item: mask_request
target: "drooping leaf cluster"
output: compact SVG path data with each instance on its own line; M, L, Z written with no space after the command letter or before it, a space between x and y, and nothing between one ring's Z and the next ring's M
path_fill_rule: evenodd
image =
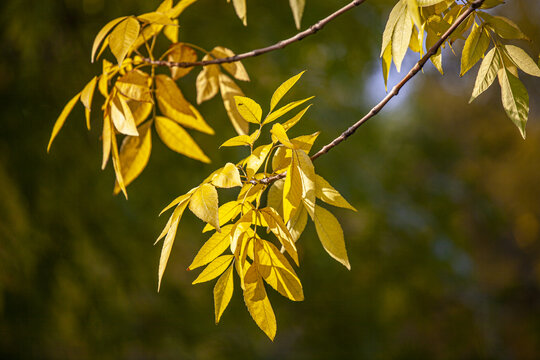
M507 40L528 40L518 26L506 17L494 16L483 10L478 10L464 21L450 36L447 41L430 60L443 75L442 56L441 48L447 45L451 47L456 40L465 39L461 57L461 77L482 59L470 102L490 87L496 78L498 78L501 90L502 104L508 116L518 128L524 139L527 132L525 128L529 113L529 99L527 91L518 77L518 69L530 75L540 77L540 67L522 48L511 44L506 44ZM386 85L392 61L400 72L402 62L408 49L423 55L424 50L432 47L466 9L470 5L452 0L400 0L391 11L384 32L381 53L384 79ZM490 9L502 4L504 0L486 0L480 9Z
M293 301L300 301L304 298L302 285L292 265L284 253L298 266L299 262L296 244L305 228L309 218L313 221L320 241L329 255L350 269L342 229L338 221L331 212L317 203L317 199L331 205L355 210L327 181L316 173L309 154L319 132L290 139L287 132L300 121L310 106L304 108L286 121L277 122L293 110L307 102L310 98L294 101L278 108L281 99L301 77L302 72L283 83L275 92L271 99L269 112L264 118L261 106L251 98L235 96L236 108L245 120L259 126L252 134L236 136L223 143L223 147L238 146L250 148L250 155L235 164L229 163L215 171L198 186L173 201L164 211L175 208L157 241L164 238L159 267L159 284L161 282L177 231L179 222L186 208L207 223L202 232L215 231L198 252L188 270L206 266L195 280L194 284L209 281L219 277L214 287L215 319L219 321L233 294L235 272L238 278L247 309L259 327L273 340L276 332L276 319L267 295L265 283L285 297ZM219 205L217 188L240 188L236 200ZM272 140L269 144L255 145L265 127L272 123L270 130Z

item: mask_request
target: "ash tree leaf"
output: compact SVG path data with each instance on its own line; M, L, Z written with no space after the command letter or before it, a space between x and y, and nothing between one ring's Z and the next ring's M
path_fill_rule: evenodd
M529 111L529 97L526 89L518 78L505 68L499 70L498 75L499 83L501 87L501 95L503 106L508 116L518 128L524 140L526 136L526 123L528 119Z
M397 23L401 16L405 11L405 3L402 1L398 1L391 11L383 32L381 52L379 53L381 58L389 45L391 48L392 36Z
M256 102L250 98L242 96L235 96L234 98L237 110L244 119L250 123L259 124L261 123L262 113L262 109L260 105Z
M172 20L173 24L173 25L166 25L163 31L164 34L173 44L178 42L178 36L179 30L178 32L179 27L178 24L179 24L177 19Z
M310 100L314 98L314 96L313 96L300 100L292 102L274 111L267 116L263 122L263 124L267 124L274 121L287 113L292 110Z
M147 13L137 16L137 19L141 21L142 22L149 24L166 25L174 25L174 22L165 14L161 12L155 11L156 12L151 12Z
M303 192L302 177L298 163L298 157L292 156L292 160L290 164L287 168L287 174L286 174L283 192L283 209L284 219L285 224L289 220L294 212L299 206L302 202Z
M114 171L116 176L116 180L127 201L128 197L126 187L122 174L122 169L117 143L117 139L115 134L113 133L111 137L111 151Z
M245 166L246 172L248 178L252 178L257 172L260 168L268 156L272 148L272 144L268 144L266 145L262 145L253 150L252 154L247 158Z
M116 89L123 95L128 98L135 101L153 103L151 91L149 85L151 80L149 75L137 69L135 69L118 78L115 84Z
M462 76L468 72L484 55L490 43L490 39L485 29L481 26L474 26L474 27L466 41L463 50L461 60L461 67L460 76Z
M316 184L315 186L316 177L313 164L311 160L304 150L298 149L300 150L293 150L292 155L293 160L291 164L294 164L298 166L302 190L302 202L310 216L314 216L316 196Z
M102 132L102 153L103 151L102 160L102 171L106 166L110 155L111 145L111 140L113 131L112 127L112 123L109 115L105 115Z
M316 197L320 199L328 204L335 206L357 211L353 206L349 204L345 198L323 178L316 174Z
M206 163L210 163L210 160L204 153L197 144L187 132L175 122L165 117L157 116L155 120L156 129L159 136L166 146L172 150L190 158Z
M174 120L182 118L184 116L189 116L193 117L194 115L189 103L185 98L173 79L165 75L158 75L155 77L156 89L156 96L160 110L166 116Z
M124 59L129 51L136 41L140 31L140 24L134 17L129 17L123 21L116 26L109 36L109 46L113 54L116 58L118 62L119 66L123 64Z
M53 141L63 126L67 118L73 109L75 105L80 98L82 93L79 93L73 97L65 106L62 111L60 115L57 119L53 127L52 133L47 147L47 152L49 152Z
M222 232L215 232L204 244L200 249L191 264L189 265L188 270L192 270L201 266L203 266L211 262L223 253L230 246L230 242L231 230L234 225L227 225L221 228Z
M237 166L231 163L227 163L213 178L211 182L214 186L222 188L230 188L240 186L242 186L240 175Z
M537 63L535 63L533 59L522 49L516 46L512 45L505 45L504 47L509 57L516 66L524 72L528 74L533 76L540 77L540 69Z
M283 128L284 128L286 132L299 122L312 105L311 103L310 105L309 105L292 118L288 120L282 124Z
M249 75L243 65L239 60L234 62L226 63L222 63L221 66L235 78L241 81L250 81ZM231 50L222 46L218 46L213 49L210 53L216 58L226 58L235 56L235 53Z
M267 197L267 205L272 208L283 218L283 192L285 179L281 179L274 182L271 186L268 192Z
M215 96L219 92L220 88L219 81L220 69L218 65L208 65L203 67L203 69L198 75L196 80L197 98L197 104L200 104L205 101L209 100ZM212 59L208 54L201 60L206 61Z
M301 22L304 10L305 4L305 0L289 0L290 5L293 15L296 27L299 29L301 28Z
M189 209L199 218L215 227L219 233L221 231L219 221L218 198L218 194L214 186L209 184L203 184L192 195L189 205Z
M199 275L191 284L195 284L209 281L221 275L228 268L232 261L235 255L222 255L217 258L210 263Z
M265 290L264 285L260 276L257 272L256 267L252 265L247 270L244 277L244 284L245 288L243 294L246 306L252 318L263 332L273 341L277 330L277 325L275 315Z
M407 51L411 37L413 29L413 23L407 11L406 5L404 6L402 11L397 21L393 32L391 44L392 44L392 54L394 63L399 73L401 69L401 65Z
M249 131L249 124L240 114L236 108L234 97L237 96L244 96L242 91L231 78L224 74L220 73L219 76L219 85L221 94L228 116L236 131L240 135L247 135Z
M185 201L180 202L171 217L170 223L163 245L162 249L159 263L158 280L158 292L159 292L161 283L166 266L169 258L176 234L178 227L179 222L188 204L189 197L183 200Z
M238 17L242 22L244 26L247 26L247 13L246 0L232 0L235 11ZM230 0L227 1L230 2Z
M90 115L93 97L99 76L94 76L90 82L83 88L80 99L85 108L85 114L87 129L90 130Z
M250 146L252 145L251 138L249 135L238 135L226 141L222 144L221 143L220 147L225 147L244 146Z
M289 148L294 148L294 146L288 137L285 130L281 124L277 123L275 124L274 124L271 130L271 133L273 137L274 138L285 146Z
M289 231L294 242L296 243L303 232L307 224L308 218L308 213L305 206L301 204L297 210L294 213L287 223L287 228Z
M348 269L350 270L350 265L346 251L343 233L342 229L337 219L327 210L319 206L316 206L313 220L315 224L318 236L323 246L329 255L344 265Z
M214 296L215 312L215 320L216 324L219 323L221 317L223 313L227 307L232 297L234 288L233 275L233 265L231 264L227 270L223 273L216 283L213 292Z
M126 136L123 141L120 150L120 160L122 172L122 176L124 180L125 186L127 186L140 175L146 166L149 160L151 152L151 123L149 122L139 128L139 136ZM118 183L115 183L114 193L118 194L121 190Z
M529 40L527 36L523 33L517 25L506 17L497 16L493 16L487 13L483 12L479 12L480 17L486 21L487 25L493 29L497 35L504 39L516 39Z
M482 62L477 76L472 95L469 103L475 99L492 85L494 81L497 77L497 74L501 66L500 57L495 48L493 48L487 53Z
M122 134L133 136L139 136L136 125L135 120L131 111L124 98L118 93L114 93L111 103L111 107L110 112L112 121L116 130Z
M121 17L112 20L103 27L98 33L94 41L92 49L91 58L91 62L93 63L95 59L95 55L99 46L101 43L113 28L121 22L127 18L125 17Z
M270 230L278 239L282 245L289 254L293 259L298 266L299 263L297 250L291 235L287 228L285 224L275 209L269 207L265 207L259 211L262 215L268 226Z
M302 76L305 72L305 70L290 78L281 84L275 91L272 96L270 104L270 111L274 111L273 110L279 102L296 83Z
M168 53L168 61L173 62L193 62L197 61L197 54L195 50L191 47L184 43L177 43L170 46ZM185 68L177 67L171 67L171 75L173 80L177 80L182 77L188 74L194 67Z
M219 207L218 215L220 226L222 226L239 215L242 207L241 202L235 201L231 201L224 204ZM207 224L203 229L203 233L214 229L213 225Z

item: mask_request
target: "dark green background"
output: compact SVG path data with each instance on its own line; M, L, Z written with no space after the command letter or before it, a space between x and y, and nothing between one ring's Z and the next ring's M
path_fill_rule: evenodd
M431 65L409 84L396 101L346 142L316 162L317 170L347 197L359 212L335 211L344 228L352 268L350 272L326 255L316 236L313 225L309 225L299 244L302 265L299 270L307 300L293 304L271 291L270 297L278 320L278 335L272 344L248 316L238 286L219 326L214 325L212 284L190 285L196 274L184 271L206 236L199 234L203 224L192 215L183 218L160 294L156 293L159 248L151 245L167 219L156 216L172 198L187 191L223 162L239 160L240 152L217 150L219 144L234 134L218 96L199 108L218 136L194 135L215 163L206 166L167 150L155 135L150 165L129 190L130 200L114 195L112 167L100 172L99 111L94 112L92 132L85 131L82 107L78 105L47 156L45 150L52 125L65 103L101 68L89 62L91 44L97 31L111 18L150 11L159 4L152 0L47 0L33 1L3 0L0 11L0 359L533 359L540 355L540 173L539 80L524 77L532 102L526 142L503 112L497 85L468 106L476 68L461 80L457 75L459 62L447 48L445 58L446 77L439 76ZM333 22L320 33L283 50L244 61L252 82L240 84L247 95L266 105L278 83L304 69L309 70L291 95L297 98L316 94L313 107L296 135L322 130L315 148L322 146L363 115L382 95L378 55L382 30L393 1L372 0ZM181 15L181 39L209 49L219 44L241 52L273 43L296 32L287 0L248 0L248 28L243 27L226 0L201 0ZM520 24L535 44L520 43L536 58L540 42L539 11L537 1L515 0L499 9ZM308 0L303 24L307 26L346 3L341 1ZM195 102L194 72L179 83L188 100Z

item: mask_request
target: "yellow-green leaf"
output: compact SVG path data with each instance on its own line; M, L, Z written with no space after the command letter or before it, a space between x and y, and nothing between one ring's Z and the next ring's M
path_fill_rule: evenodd
M136 19L132 17L128 17L114 28L109 37L109 46L113 54L116 58L119 65L121 65L128 52L137 39L140 29L140 24Z
M241 188L242 184L240 174L237 167L233 163L228 163L212 178L212 184L217 187L224 188L230 188L240 186Z
M206 163L210 163L210 160L204 153L188 133L183 128L173 121L167 118L158 116L155 122L157 132L162 141L172 150L193 159Z
M314 98L314 96L312 96L307 98L300 100L292 102L276 110L267 116L263 122L263 124L267 124L276 120L290 111L297 107Z
M215 317L216 325L220 320L221 316L227 307L232 297L234 288L233 275L233 264L223 273L216 283L213 292L214 296L215 312Z
M401 17L403 13L406 13L406 8L404 2L400 0L396 4L391 11L384 30L382 40L382 45L380 55L382 57L384 52L388 46L391 46L392 37L395 28L398 21Z
M49 152L53 141L63 126L66 120L68 115L70 114L81 95L81 93L76 94L65 106L62 111L60 115L57 119L53 127L52 133L47 147L47 152Z
M512 45L505 45L504 47L507 53L514 64L524 72L528 74L533 76L540 77L540 69L537 63L522 49L516 46Z
M198 187L192 189L187 193L178 197L174 200L166 207L160 212L159 216L160 216L165 212L175 206L182 202L186 199L189 199L194 191L198 189Z
M135 179L139 176L146 166L149 160L151 152L151 123L149 122L139 128L139 136L135 137L131 136L126 136L123 141L120 150L120 159L122 174L124 181L126 187ZM114 193L117 194L121 191L117 182L114 189Z
M286 94L296 83L301 77L305 72L305 70L300 73L290 78L284 82L277 88L272 96L270 104L270 111L272 111L279 102Z
M195 284L209 281L219 276L228 268L232 261L234 257L233 255L222 255L217 258L208 265L192 283Z
M291 143L295 146L295 148L303 150L304 150L308 155L310 151L320 132L315 132L315 133L308 135L304 135L291 139Z
M293 15L294 19L297 29L300 29L301 25L301 21L305 5L305 0L289 0L290 5Z
M306 152L300 149L301 150L293 150L292 155L293 161L291 162L298 166L302 189L302 202L306 208L311 217L313 215L315 210L316 192L316 184L315 186L316 177L313 164L310 158L306 153Z
M249 130L249 124L240 114L236 108L234 97L237 96L245 96L241 90L231 78L224 74L220 73L219 76L219 84L220 90L226 111L232 124L236 131L240 135L244 135L248 134Z
M479 12L480 17L482 17L486 22L495 32L499 36L504 39L519 39L528 40L528 38L520 29L514 22L505 17L497 16L493 16L487 13L483 12Z
M112 20L103 27L98 33L94 41L92 49L91 58L91 62L93 63L95 59L95 55L99 46L108 33L114 28L117 24L126 19L126 17L121 17Z
M192 195L189 205L189 209L198 217L202 220L210 224L216 228L219 233L221 231L219 223L218 202L218 194L214 186L209 184L203 184Z
M526 125L529 113L529 97L526 89L518 78L505 68L499 70L498 75L499 83L501 87L501 94L503 106L508 116L518 128L524 140L526 136Z
M466 41L463 50L461 60L461 70L460 75L462 76L478 62L484 55L489 45L490 41L489 36L484 28L475 25Z
M316 175L316 197L329 204L335 206L350 209L354 211L358 211L354 207L347 202L338 191L329 184L325 179L318 175Z
M159 263L158 280L158 291L159 293L161 283L166 266L169 258L176 234L179 222L186 207L188 203L187 199L178 205L171 217L172 220L163 244Z
M313 218L318 236L323 246L329 255L344 265L348 269L350 270L350 265L347 254L344 239L342 228L336 218L327 210L319 206L315 206L315 213Z
M384 51L382 57L382 67L383 75L385 86L385 90L388 91L388 80L391 66L392 58L391 45L390 42Z
M496 78L501 65L500 57L495 48L493 48L487 53L482 62L476 79L472 95L468 103L470 103L491 86Z
M247 97L241 96L235 96L234 98L237 110L244 119L249 122L256 124L260 124L262 116L262 111L261 107L258 103L251 99Z
M399 73L401 69L401 65L407 51L411 37L412 32L413 28L413 23L410 16L407 11L403 11L397 21L394 29L391 42L392 48L392 54L394 63Z

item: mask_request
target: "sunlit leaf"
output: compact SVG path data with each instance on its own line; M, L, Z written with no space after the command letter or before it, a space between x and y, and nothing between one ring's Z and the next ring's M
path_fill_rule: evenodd
M60 115L57 119L53 127L52 133L47 147L47 152L49 152L53 141L63 126L67 118L73 109L76 103L80 99L81 93L76 94L65 106L62 111Z
M216 283L213 291L214 295L215 313L215 319L216 325L220 320L221 316L227 307L232 297L233 293L234 286L233 277L233 265L231 265L221 276Z
M499 83L501 87L501 95L503 106L508 116L518 128L523 138L526 138L526 125L529 114L529 97L527 91L519 79L512 74L505 67L499 70L498 75Z
M230 119L236 131L239 135L244 135L248 134L249 130L249 124L240 114L236 108L234 97L237 96L245 96L241 90L231 78L224 74L220 73L219 76L219 85L225 108Z
M490 43L490 39L484 28L479 26L475 26L471 32L465 43L462 54L461 61L461 70L460 75L462 76L478 62L484 55Z
M94 94L98 79L96 75L82 90L80 99L85 108L85 113L87 128L90 129L90 113Z
M167 118L158 116L155 120L156 128L158 134L161 139L170 149L193 159L201 161L206 163L210 163L210 160L204 153L197 144L185 130L175 122Z
M348 269L350 270L350 265L346 250L342 228L336 218L327 210L319 206L316 206L313 220L315 224L318 236L323 246L329 255L344 265Z
M220 88L219 81L220 69L218 65L208 65L203 67L203 69L198 75L196 80L197 98L197 103L199 104L212 98L217 94ZM206 61L212 59L208 54L201 60Z
M189 209L199 218L215 227L219 233L221 231L219 223L218 204L218 194L214 186L209 184L202 184L192 195L189 205Z
M195 284L209 281L219 276L228 268L232 261L234 257L233 255L222 255L217 258L210 263L191 284Z
M293 15L297 29L301 29L301 21L305 5L305 0L289 0L290 5Z
M239 60L234 62L226 63L222 63L221 66L235 78L242 81L249 81L250 79L248 73L243 65ZM235 56L235 53L231 50L224 47L219 46L212 49L211 54L216 58L226 58Z
M276 120L290 111L310 100L314 98L314 96L313 96L300 100L292 102L274 111L266 117L264 121L263 120L263 124L267 124Z
M398 72L401 70L401 65L407 51L411 37L412 32L413 28L413 23L405 7L403 9L396 23L393 33L391 43L393 60Z
M240 175L238 169L235 165L231 163L227 163L222 169L222 170L215 175L212 180L212 184L217 187L224 188L230 188L240 186L242 186Z
M134 17L129 17L117 25L111 33L109 37L109 46L113 54L116 58L119 65L121 65L128 52L136 41L139 34L140 28L140 24Z
M504 47L509 57L516 66L524 72L528 74L533 76L540 77L540 69L537 63L522 49L516 46L512 45L505 45Z
M475 99L492 85L494 81L497 77L497 74L501 66L500 57L495 48L493 48L487 53L482 62L476 79L471 99L468 101L471 102Z
M126 17L121 17L112 20L108 23L100 30L95 39L93 44L91 56L91 62L93 63L95 59L95 55L99 46L103 40L107 35L117 24L126 19Z
M316 197L329 204L335 206L345 208L355 211L357 210L345 200L340 193L328 183L325 179L318 175L316 175Z
M279 102L296 83L301 77L305 72L306 71L302 71L302 72L290 78L284 82L277 88L272 96L270 104L270 111L274 111L273 110Z
M258 103L251 99L243 96L234 96L236 107L241 116L247 121L256 124L260 124L262 116L262 111L261 107Z
M197 61L197 54L195 50L191 47L183 43L178 43L171 45L171 46L168 52L168 61L173 62L193 62ZM185 68L177 67L171 67L171 75L174 80L176 80L188 74L194 67Z

